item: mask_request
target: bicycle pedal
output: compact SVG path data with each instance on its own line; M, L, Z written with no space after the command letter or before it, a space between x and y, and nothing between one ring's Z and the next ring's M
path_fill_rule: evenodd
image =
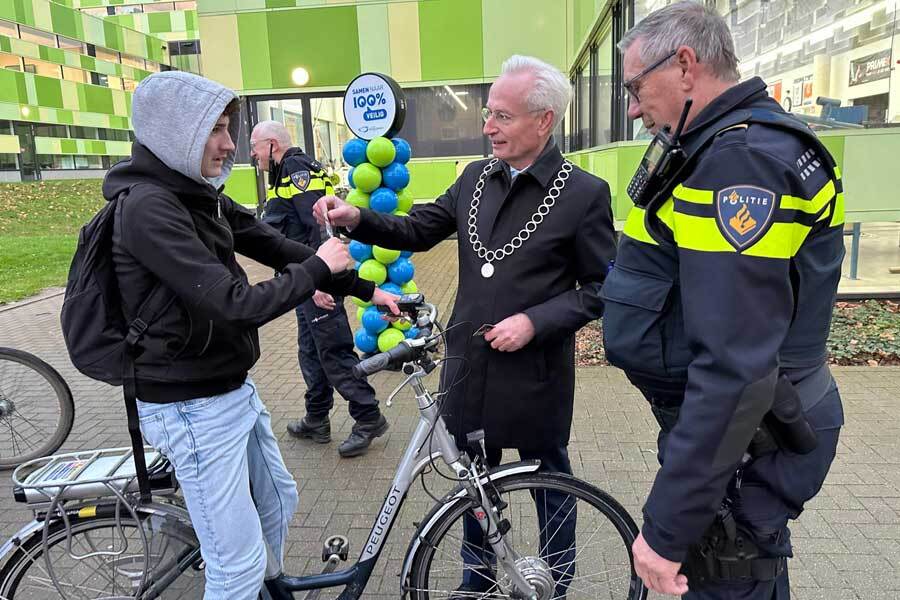
M339 535L333 535L328 538L323 545L322 560L325 563L332 561L332 557L336 556L338 561L345 561L348 559L350 546L349 541L345 536Z

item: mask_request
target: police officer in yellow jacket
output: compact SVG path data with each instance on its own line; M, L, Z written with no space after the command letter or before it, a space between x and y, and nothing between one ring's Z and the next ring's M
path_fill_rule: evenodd
M356 456L366 452L373 439L384 434L389 426L379 408L374 389L365 380L354 377L351 370L359 361L353 349L354 343L343 301L318 290L313 297L297 307L299 365L307 387L305 398L306 416L287 425L291 435L327 444L331 438L329 414L333 406L333 396L335 389L349 402L349 411L355 422L351 434L337 449L342 457ZM316 248L323 242L320 229L312 214L312 206L321 196L333 194L334 180L319 162L304 153L300 148L292 147L288 130L277 121L263 121L256 125L251 135L251 151L253 156L270 175L265 221L280 231L288 238Z
M630 118L639 119L656 135L628 190L636 205L629 213L614 264L603 286L605 345L610 362L622 368L647 399L660 426L659 451L660 468L645 505L642 532L633 547L636 573L655 591L696 599L788 600L789 592L786 558L792 555L787 524L820 489L834 456L843 416L839 393L827 367L825 346L843 257L843 198L839 172L828 152L806 126L785 113L766 93L766 84L756 76L740 83L733 42L724 19L701 3L680 2L656 11L627 33L621 43Z

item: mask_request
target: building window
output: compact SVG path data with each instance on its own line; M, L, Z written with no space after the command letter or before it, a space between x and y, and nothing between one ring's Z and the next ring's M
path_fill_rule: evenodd
M21 39L46 46L56 47L56 35L48 33L22 25L19 26Z
M160 72L160 64L149 60L145 60L145 66L146 64L145 70L151 72L155 73L156 72Z
M10 38L18 38L18 32L16 24L8 21L0 20L0 35L6 36Z
M156 2L151 4L143 4L144 12L150 13L153 12L162 12L171 11L175 10L175 2Z
M83 42L62 36L57 35L58 44L59 48L60 48L81 53L85 53L85 45Z
M603 145L614 141L612 135L612 99L615 91L613 87L613 62L615 49L612 42L611 28L607 27L600 37L600 41L596 49L596 68L593 72L594 82L594 136L593 145Z
M46 77L50 77L58 79L62 78L62 74L60 65L28 57L24 57L24 71L30 73Z
M112 89L123 89L123 82L122 78L116 76L99 73L95 73L91 72L92 84L111 88Z
M12 54L0 53L0 67L18 71L22 71L22 62L21 57Z
M38 123L34 125L34 136L39 137L69 138L67 127L64 125Z
M4 153L0 153L0 170L6 170L4 171L14 170L18 170L17 155L15 154Z
M145 12L141 5L130 5L128 6L119 6L115 8L115 13L120 15L133 14L137 14ZM146 12L151 12L150 10Z
M99 60L101 60L113 63L119 63L120 61L119 53L117 52L100 47L95 47L95 57Z
M74 169L74 161L72 155L43 155L39 154L36 157L42 171L43 170L69 170Z
M80 9L83 13L97 17L105 17L109 15L106 7L95 7L91 8L84 8Z
M196 10L196 1L178 1L174 3L175 7L175 10L180 10L191 11Z
M104 139L100 137L100 132L99 128L79 126L70 126L71 137L78 139Z
M421 156L448 156L485 155L487 147L482 131L484 123L480 111L486 101L488 84L474 84L412 88L404 90L407 100L407 118L401 134Z
M135 80L128 78L123 78L122 83L123 81L123 86L124 90L130 92L134 92L137 86L137 82Z
M145 68L144 59L127 54L123 53L121 55L121 63L139 69L144 70Z
M75 169L103 169L102 156L88 155L88 156L76 155L74 158Z
M172 41L168 43L170 56L189 55L196 55L201 53L200 44L200 40L182 40L178 41Z
M62 67L63 79L80 83L90 83L90 78L87 72L80 69L64 66Z

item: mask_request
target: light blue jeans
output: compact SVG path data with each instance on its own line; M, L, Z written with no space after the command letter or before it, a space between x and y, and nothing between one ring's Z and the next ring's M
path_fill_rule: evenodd
M296 484L284 463L271 426L271 416L263 404L251 379L247 379L241 387L226 394L167 404L137 402L142 432L148 443L166 455L172 463L201 546L201 553L206 565L205 600L254 600L258 598L264 577L272 577L281 572L288 525L299 501Z

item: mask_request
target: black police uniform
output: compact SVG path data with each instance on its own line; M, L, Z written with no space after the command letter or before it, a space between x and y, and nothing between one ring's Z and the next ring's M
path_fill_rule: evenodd
M358 422L372 422L381 418L374 389L363 379L356 379L350 369L360 361L353 349L354 343L342 297L334 297L335 308L331 310L320 309L310 298L297 308L299 363L307 388L305 399L307 416L312 421L319 421L327 417L333 406L333 396L335 388L349 403L349 413ZM290 148L284 154L281 161L272 172L264 221L281 231L287 237L315 248L322 244L320 229L312 213L313 204L324 195L333 193L332 183L321 164L307 155L300 148Z
M843 258L843 196L838 168L816 137L769 98L763 80L754 78L729 89L700 112L682 138L687 154L696 156L672 183L675 188L643 209L636 205L628 216L614 266L603 285L605 349L611 363L622 368L648 400L660 426L659 451L660 468L644 508L643 536L654 550L667 559L685 564L691 590L684 598L789 598L786 558L792 554L787 524L820 489L833 459L843 415L839 393L826 364L826 341ZM767 453L754 451L750 444L772 403L780 376L786 376L800 397L804 415L819 439L813 452L801 456L782 448ZM735 548L743 542L745 550L757 546L759 558L727 562L709 555L739 554ZM750 113L759 116L734 125L735 115ZM709 142L698 150L702 138Z

